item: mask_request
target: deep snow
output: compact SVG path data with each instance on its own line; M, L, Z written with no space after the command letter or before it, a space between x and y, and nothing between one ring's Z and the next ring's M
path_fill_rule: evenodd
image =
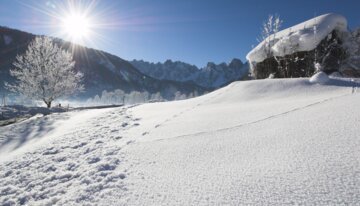
M216 91L200 97L181 101L145 104L140 106L81 111L49 115L45 117L36 117L20 123L0 128L0 204L44 204L153 205L232 205L253 204L270 205L293 204L321 205L344 204L356 204L360 202L360 169L359 108L360 95L356 92L359 84L351 80L331 79L323 85L310 83L308 78L301 79L273 79L236 82Z
M347 20L343 16L333 13L329 13L314 18L278 32L275 34L271 35L263 41L248 53L246 57L249 62L261 62L267 58L268 58L266 50L269 44L271 46L270 50L271 50L273 56L284 56L295 52L302 51L309 51L315 49L319 43L329 35L333 30L342 31L347 31Z
M330 80L330 79L326 73L321 71L317 73L312 76L309 80L310 83L325 84Z

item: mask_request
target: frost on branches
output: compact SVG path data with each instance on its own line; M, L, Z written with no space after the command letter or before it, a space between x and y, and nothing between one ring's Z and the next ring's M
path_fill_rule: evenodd
M274 40L277 32L279 32L283 22L283 20L281 20L279 15L277 14L274 15L270 14L267 20L267 21L264 22L261 29L261 34L260 38L258 38L259 43L264 42L265 46L265 50L266 56L267 58L272 56L272 52L271 49L274 43Z
M11 75L17 79L16 83L12 85L6 84L9 89L14 92L17 92L31 99L42 100L50 109L52 101L58 98L67 96L83 90L84 86L80 83L83 75L79 72L74 71L75 62L73 59L72 54L60 48L55 44L52 41L49 37L36 37L29 45L25 54L17 56L15 62L13 63L14 67L10 72Z

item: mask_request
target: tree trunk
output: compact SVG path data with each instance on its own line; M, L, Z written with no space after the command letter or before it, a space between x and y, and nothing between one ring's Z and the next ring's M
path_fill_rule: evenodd
M51 107L51 103L53 103L51 101L47 102L45 100L45 105L46 103L48 109L49 108Z

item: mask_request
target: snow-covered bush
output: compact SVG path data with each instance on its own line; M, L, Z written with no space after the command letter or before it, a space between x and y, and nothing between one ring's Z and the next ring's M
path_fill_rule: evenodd
M328 82L329 80L329 78L327 74L326 73L321 71L322 72L319 72L315 74L309 79L310 83L319 84L324 84Z
M344 77L338 72L333 72L333 73L329 75L329 77L334 78L339 78Z
M74 71L75 62L73 59L72 54L60 48L52 42L51 38L47 37L36 37L29 45L27 51L22 55L18 55L15 62L13 64L15 68L10 70L10 74L18 80L13 85L7 84L6 85L9 90L16 92L31 99L43 101L49 109L53 101L58 98L68 96L84 89L81 83L82 74Z
M268 78L269 79L274 79L275 78L275 74L273 73L271 73Z

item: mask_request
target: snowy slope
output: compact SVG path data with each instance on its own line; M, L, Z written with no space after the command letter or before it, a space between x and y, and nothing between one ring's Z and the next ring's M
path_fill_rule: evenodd
M118 108L68 113L48 116L9 126L0 128L0 149L1 153L0 174L0 204L12 203L37 204L60 204L137 205L229 205L255 204L262 205L303 204L311 205L356 204L360 201L360 171L359 106L360 96L357 90L358 84L349 80L332 79L323 85L309 83L309 79L259 80L233 83L226 87L200 97L181 101L146 104L129 108ZM27 128L28 133L38 132L40 127L50 130L31 136L32 141L23 140L21 145L16 149L9 147L5 151L1 145L13 145L12 142L18 142L22 129Z
M330 33L334 30L341 31L347 31L347 20L342 16L337 14L329 13L314 18L278 32L275 34L270 36L248 53L246 57L249 62L261 62L267 58L268 58L266 50L268 44L271 45L271 51L274 56L284 56L290 54L295 52L293 51L309 51L315 49L320 42Z

